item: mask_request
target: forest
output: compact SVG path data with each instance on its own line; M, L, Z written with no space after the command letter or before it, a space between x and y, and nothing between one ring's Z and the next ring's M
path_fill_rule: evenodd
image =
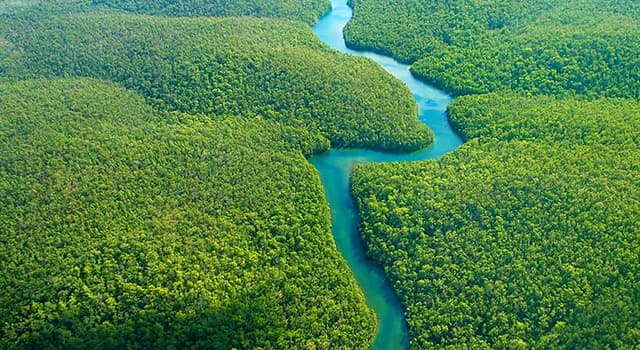
M389 54L411 65L413 75L458 96L449 106L447 112L452 127L467 141L462 147L439 160L397 164L369 164L356 167L351 188L361 216L360 231L370 257L381 264L405 308L412 348L533 349L632 349L640 346L640 157L640 57L640 4L636 1L447 1L409 0L399 7L397 3L377 0L352 0L354 18L345 28L348 45Z
M524 97L495 95L461 96L450 107L451 120L468 142L458 150L440 160L405 164L363 165L356 168L353 179L353 189L362 218L361 233L371 256L381 262L405 306L414 348L461 346L490 349L537 348L631 348L640 345L640 277L640 219L640 185L638 181L640 170L640 103L606 98L590 102L549 98L532 100Z
M549 96L541 96L530 98L514 95L491 93L493 94L472 95L460 97L447 107L449 120L456 131L466 139L479 138L484 139L488 138L507 141L518 140L561 144L568 141L572 144L601 145L617 149L627 148L632 149L640 147L640 103L634 100L613 98L603 98L592 100L557 98Z
M374 333L375 321L329 234L330 219L318 175L302 154L329 147L326 138L261 118L213 118L203 115L159 112L147 105L142 97L113 83L87 79L58 80L32 80L0 85L0 195L1 207L0 266L1 349L117 349L182 348L205 349L254 348L365 348Z
M146 1L114 0L0 1L0 278L0 349L366 349L376 334L376 319L331 237L330 213L318 174L306 158L333 148L355 147L405 153L426 147L435 140L430 130L416 119L418 111L409 89L371 61L336 53L318 40L309 27L330 7L327 0L214 0ZM464 0L350 0L355 15L344 32L349 46L389 54L412 65L413 75L458 97L448 108L449 121L467 143L438 161L357 165L352 180L352 193L361 216L360 232L370 257L382 265L405 309L412 348L487 349L629 349L640 347L640 3L635 0L468 1Z
M205 16L218 17L241 16L271 17L297 19L312 24L316 22L319 17L330 9L330 4L323 0L307 0L303 1L289 0L274 1L270 0L251 0L247 1L227 0L185 0L179 1L171 0L149 1L121 0L92 0L91 4L105 6L133 13L166 16L181 16L196 17Z
M640 245L638 213L640 209L638 178L640 155L637 148L613 149L603 146L563 145L525 141L502 141L475 139L440 161L403 164L364 165L355 169L353 188L363 220L361 231L371 257L380 261L405 307L413 348L533 349L631 349L640 345L639 314Z
M54 2L42 0L2 0L0 4L0 14L15 14L27 12L40 15L63 14L92 12L127 13L169 17L225 17L244 16L274 18L283 18L300 21L310 24L314 24L318 18L330 9L330 2L322 0L282 0L278 1L268 0L245 0L241 1L227 0L161 0L153 1L111 0L58 0Z
M79 0L54 2L22 1L0 4L0 258L0 348L7 349L296 349L366 349L376 332L376 319L342 257L338 253L330 231L330 214L317 172L306 158L335 146L358 146L397 151L413 150L431 143L432 133L416 120L417 111L409 90L372 62L335 53L313 36L306 19L210 18L171 18L123 13L116 8L128 4L94 4ZM273 2L271 10L286 5Z
M119 14L80 14L37 17L37 22L28 14L0 22L0 37L9 48L0 60L0 80L46 77L93 77L117 82L125 87L139 92L157 109L214 115L237 115L256 114L293 126L300 126L323 135L336 147L363 147L393 151L410 151L424 147L432 141L432 134L417 118L417 110L409 90L372 61L351 57L331 51L314 36L308 26L302 23L283 20L244 18L165 18Z
M636 1L573 0L529 1L505 0L476 1L456 0L447 1L417 0L404 1L400 7L396 2L377 0L350 0L354 7L354 17L344 30L348 46L386 53L408 63L415 63L411 69L416 76L455 95L508 91L535 94L603 96L640 98L640 24L640 3Z

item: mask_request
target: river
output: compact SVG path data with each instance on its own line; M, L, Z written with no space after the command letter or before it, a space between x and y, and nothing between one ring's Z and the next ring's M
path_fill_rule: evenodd
M462 140L452 129L446 116L446 109L452 98L443 92L419 81L410 74L409 66L397 62L392 58L368 52L355 51L347 48L344 40L343 29L352 16L352 10L347 4L347 0L332 0L332 10L320 19L312 31L324 42L336 50L353 55L368 57L379 64L391 74L405 83L411 91L419 108L419 119L431 128L435 136L435 141L430 147L416 152L404 154L392 154L360 149L335 149L311 159L312 164L318 169L331 210L333 234L338 248L353 272L365 296L367 304L376 312L378 324L378 332L371 349L409 349L409 337L403 310L391 287L387 281L381 268L373 261L367 258L358 230L359 217L350 194L350 179L353 166L358 163L408 161L435 159L455 149L462 144Z

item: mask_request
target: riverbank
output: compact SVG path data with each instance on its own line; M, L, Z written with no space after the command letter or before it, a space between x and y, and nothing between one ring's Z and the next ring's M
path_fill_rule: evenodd
M378 332L371 349L407 349L409 345L409 338L403 309L391 287L387 282L383 269L367 257L358 229L359 217L352 198L350 184L351 172L356 164L372 162L392 162L436 159L461 145L462 141L452 128L446 115L446 109L452 97L414 78L410 73L409 66L398 62L391 58L374 53L357 51L347 48L342 30L352 16L352 11L345 0L333 0L331 11L320 19L313 29L314 33L324 42L336 50L353 55L366 57L378 63L388 72L405 83L412 93L418 107L418 118L434 132L435 142L427 148L412 153L400 154L393 154L361 149L334 149L328 152L311 158L311 162L319 171L331 211L333 232L337 247L353 272L366 298L368 306L376 312L378 324Z

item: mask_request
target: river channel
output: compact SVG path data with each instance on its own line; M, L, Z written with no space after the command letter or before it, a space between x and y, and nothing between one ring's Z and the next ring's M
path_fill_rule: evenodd
M334 149L329 152L313 157L310 161L319 171L331 211L333 233L338 248L353 272L365 296L367 305L375 311L378 323L378 332L371 349L408 349L409 344L408 332L403 310L381 268L373 261L367 258L358 230L359 217L350 194L350 178L354 164L370 162L391 162L436 159L462 145L462 140L452 129L446 116L446 109L452 98L447 94L417 80L410 74L409 66L397 62L392 58L368 52L357 51L347 48L344 40L343 29L352 16L352 10L347 4L347 0L332 0L332 10L320 19L313 29L314 33L324 42L336 50L353 55L367 57L378 63L391 74L405 83L411 91L419 108L419 119L431 128L435 136L435 141L430 147L416 152L404 154L392 154L360 149Z

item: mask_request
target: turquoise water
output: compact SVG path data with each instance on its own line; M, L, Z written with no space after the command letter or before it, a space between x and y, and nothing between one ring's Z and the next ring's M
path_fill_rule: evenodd
M387 281L381 268L366 257L357 228L359 218L350 194L350 178L353 167L356 163L406 161L435 159L453 150L462 144L462 140L451 128L446 117L446 108L452 98L446 94L413 78L409 71L409 66L397 62L391 58L373 53L350 50L346 46L342 31L345 24L352 18L352 10L347 4L347 0L332 0L332 10L314 26L313 31L322 41L337 50L354 55L368 57L376 62L409 87L419 107L419 119L431 128L435 136L435 143L428 148L413 153L403 154L392 154L360 149L336 149L312 158L311 162L319 171L331 210L333 232L337 246L353 272L366 298L368 304L376 313L378 320L378 333L371 349L407 349L409 345L408 333L402 307Z

